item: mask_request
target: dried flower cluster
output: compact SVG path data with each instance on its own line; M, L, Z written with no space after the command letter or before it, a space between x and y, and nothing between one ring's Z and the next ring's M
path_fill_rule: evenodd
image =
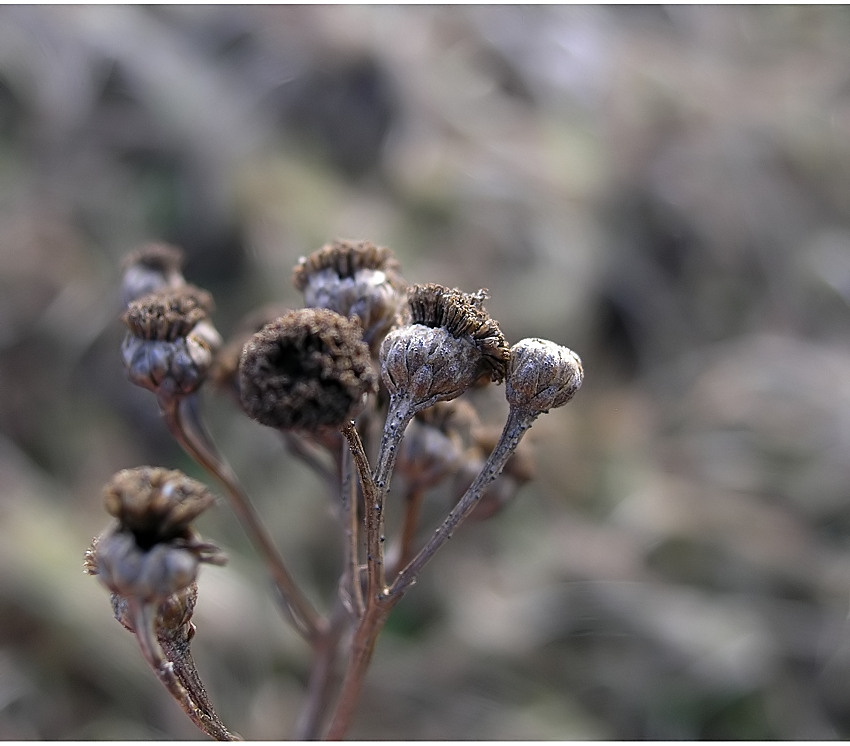
M263 560L278 591L283 614L315 652L304 710L293 732L296 739L342 738L355 714L359 694L378 636L391 610L415 582L423 568L465 518L484 519L497 513L533 475L529 456L518 446L536 417L570 401L582 383L583 369L576 353L549 340L525 339L510 347L496 321L485 311L486 290L469 293L431 283L407 286L392 251L369 242L338 240L299 260L291 280L304 297L304 308L266 307L249 315L226 345L211 322L212 296L185 281L180 250L161 244L148 244L126 259L121 289L127 334L121 352L129 380L153 392L170 431L183 448L220 484L235 514ZM190 523L215 501L206 487L178 472L150 466L118 472L104 489L105 506L115 521L86 551L85 567L111 591L115 618L136 635L142 653L168 691L204 733L217 740L238 739L215 714L190 655L199 566L224 563L223 553L197 536ZM212 389L235 395L245 414L280 433L294 454L326 477L345 537L337 605L322 615L303 593L235 475L206 433L197 396L208 379ZM509 414L501 433L485 429L463 394L473 387L504 382ZM447 514L436 530L421 527L422 502L437 485L453 497ZM398 537L385 536L385 510L403 514ZM398 475L398 496L389 494L392 475ZM372 425L383 421L379 440Z

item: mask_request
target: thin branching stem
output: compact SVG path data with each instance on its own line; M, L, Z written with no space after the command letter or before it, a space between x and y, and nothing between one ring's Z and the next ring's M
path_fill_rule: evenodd
M341 449L341 462L342 471L340 503L344 545L344 562L339 591L346 606L357 619L361 618L364 612L364 604L361 577L358 506L358 481L354 477L351 450L343 445Z
M326 737L327 740L341 740L349 728L356 710L363 684L377 640L389 614L398 599L383 595L377 596L369 596L367 600L366 611L354 635L349 653L348 663L338 699Z
M326 626L326 622L322 619L295 582L256 512L229 465L219 456L214 447L196 426L187 419L184 407L191 406L187 398L160 397L159 402L167 425L173 436L189 455L201 466L222 483L233 510L270 572L274 583L284 603L284 608L297 631L312 644L317 640Z
M457 526L469 516L483 494L485 489L501 472L525 433L531 426L538 413L518 410L511 408L499 441L476 478L427 543L407 565L400 572L388 590L388 594L394 597L403 595L415 582L418 575L422 569L451 537Z
M347 441L358 473L364 497L364 502L367 554L367 592L370 597L382 593L386 585L383 557L384 538L383 533L383 513L384 491L372 476L368 460L359 435L352 421L345 424L341 430Z

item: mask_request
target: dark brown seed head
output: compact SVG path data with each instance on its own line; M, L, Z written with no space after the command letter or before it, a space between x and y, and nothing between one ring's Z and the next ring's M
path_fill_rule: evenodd
M209 293L197 287L187 285L180 288L166 290L150 293L130 303L122 317L123 321L131 333L140 339L172 342L181 337L185 337L200 321L207 319L213 310L213 299Z
M204 484L188 477L180 471L154 467L140 467L120 471L114 475L104 488L104 504L107 512L118 520L120 528L136 535L140 544L151 544L183 536L192 521L214 503L215 499Z
M354 278L359 272L383 272L392 280L398 279L400 266L392 251L385 247L378 246L368 241L355 241L338 239L307 256L301 259L293 272L293 283L299 291L304 292L316 277L327 270L331 270L332 275L340 279Z
M327 309L306 308L291 311L254 334L244 348L239 367L239 383L243 407L247 414L261 423L274 428L316 431L326 427L338 427L358 414L367 395L376 391L376 375L371 365L369 349L363 340L359 323Z
M483 290L473 295L434 284L412 286L408 289L411 324L390 331L381 346L382 379L391 395L408 397L419 406L428 406L434 402L454 399L482 378L495 381L503 380L509 356L509 349L497 324L483 309L482 304L486 294Z

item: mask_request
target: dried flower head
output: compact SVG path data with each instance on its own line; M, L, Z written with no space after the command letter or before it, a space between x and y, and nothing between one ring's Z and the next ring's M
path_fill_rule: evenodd
M182 272L184 256L180 249L164 243L149 243L131 252L124 258L121 292L124 306L149 293L165 289L175 289L184 285L185 281Z
M512 349L506 387L506 397L511 407L530 413L543 413L567 403L575 394L580 387L583 379L583 368L580 358L572 350L548 340L533 338L526 338L516 343Z
M422 402L446 401L458 396L481 377L498 382L504 378L510 351L499 326L484 310L482 304L487 295L484 290L471 294L434 284L412 286L409 290L411 324L392 331L387 336L381 346L382 378L391 394L410 397L413 401Z
M302 257L293 272L293 285L304 294L305 306L327 308L345 316L357 316L361 322L364 340L372 347L376 347L389 330L400 322L400 316L405 298L405 284L400 274L400 266L390 249L365 241L337 240L306 257Z
M180 471L149 467L119 471L104 488L104 501L108 512L116 518L115 524L94 541L86 555L85 566L88 573L96 575L114 593L121 597L145 603L158 603L194 584L200 563L224 564L224 557L216 547L202 541L190 526L191 521L215 501L204 485L187 477Z
M497 322L484 310L483 303L488 296L487 291L483 289L471 294L432 283L414 286L409 289L409 303L411 314L411 323L433 328L445 328L455 339L468 341L480 356L481 375L488 374L491 380L498 383L504 380L510 353L509 348Z
M130 303L122 318L131 333L142 339L172 342L181 337L185 337L197 323L208 318L214 308L212 297L208 292L194 286L188 285L181 288L150 293Z
M221 338L208 320L212 307L212 297L206 291L188 285L174 290L165 290L146 295L130 303L122 318L129 331L122 345L122 355L129 378L134 383L158 393L173 394L189 394L196 390L206 377L216 352L221 345Z
M254 334L244 348L239 367L239 383L243 407L247 414L261 423L274 428L313 431L326 427L338 427L357 415L367 395L376 391L376 376L371 364L369 349L363 340L360 325L356 319L348 319L328 309L306 308L291 311Z

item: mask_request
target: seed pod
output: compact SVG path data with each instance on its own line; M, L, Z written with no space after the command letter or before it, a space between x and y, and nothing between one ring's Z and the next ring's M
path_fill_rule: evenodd
M107 510L116 518L115 524L94 541L86 554L85 567L88 573L96 575L109 590L126 599L134 599L142 603L159 603L194 583L200 563L222 564L225 558L216 547L202 541L190 526L190 522L214 502L214 498L202 484L185 476L182 472L149 467L119 471L104 488L104 499Z
M511 356L506 385L506 398L512 408L534 414L544 413L567 403L575 394L580 387L583 379L583 368L580 358L571 350L548 340L528 337L515 344L511 350Z
M482 302L486 295L484 290L472 295L433 284L412 286L408 292L412 323L388 333L381 347L382 378L391 395L409 397L413 402L432 403L456 398L483 376L497 382L503 380L509 354L509 349L498 325L482 308Z
M291 311L266 326L245 344L239 367L239 384L243 408L248 415L261 423L274 428L316 431L326 427L336 428L355 417L362 407L368 394L376 392L377 378L372 366L368 347L363 340L357 319L348 319L328 309L306 308Z
M122 356L128 376L132 382L157 393L184 395L194 392L204 381L222 341L218 333L207 319L212 309L212 298L207 292L188 285L176 290L168 290L149 294L131 303L122 318L129 331L122 344Z
M301 258L293 273L293 285L304 294L305 306L330 309L346 317L355 316L360 319L364 340L374 351L389 330L401 322L401 313L405 299L405 284L399 272L400 267L391 250L366 241L337 240L306 257Z

